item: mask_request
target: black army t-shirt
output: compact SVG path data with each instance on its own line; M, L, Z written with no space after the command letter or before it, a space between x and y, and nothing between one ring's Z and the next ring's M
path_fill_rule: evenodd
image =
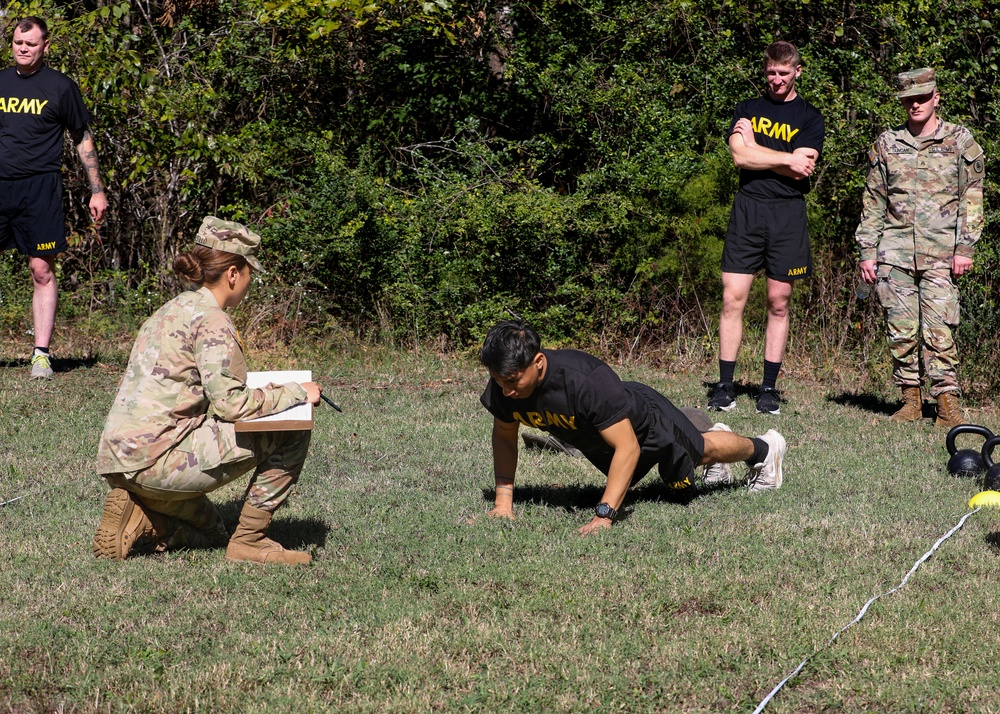
M63 135L65 130L74 131L90 123L90 116L84 104L77 85L65 75L44 65L39 71L28 77L19 76L14 66L0 71L0 179L15 180L61 171L62 165Z
M481 397L482 404L498 419L508 423L517 422L549 432L579 449L591 460L605 457L614 452L599 432L628 417L641 446L646 442L650 426L649 406L632 383L623 383L614 371L600 359L576 350L542 350L547 360L546 374L528 399L515 399L504 396L501 387L491 378Z
M509 423L517 422L547 431L581 450L590 462L604 473L608 473L614 451L599 432L626 418L630 420L642 452L631 483L643 477L654 464L659 464L660 472L668 482L690 477L704 450L704 441L699 431L666 397L643 383L622 382L614 371L600 359L576 350L542 350L548 363L545 375L528 399L514 399L504 396L501 387L491 378L481 397L482 403L498 420Z
M729 134L739 119L748 118L754 127L754 137L757 144L778 151L791 153L800 148L810 148L822 153L825 134L823 115L799 95L789 102L776 102L766 95L740 102L736 107ZM740 169L740 192L756 199L799 198L809 191L809 179L797 180L777 173L771 170L756 170Z

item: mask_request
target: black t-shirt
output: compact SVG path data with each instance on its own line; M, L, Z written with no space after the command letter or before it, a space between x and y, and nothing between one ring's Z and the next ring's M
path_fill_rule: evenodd
M482 405L499 420L509 423L517 422L549 432L580 450L591 459L612 454L613 450L599 432L628 417L640 444L644 443L650 428L649 407L635 383L623 383L615 372L600 359L576 350L542 350L547 360L546 373L530 397L522 400L505 397L501 388L491 377L481 397Z
M767 95L743 101L736 106L730 130L730 136L737 121L742 118L750 119L754 127L754 136L757 144L778 151L790 153L799 148L812 148L821 153L825 135L824 121L821 113L799 95L789 102L776 102ZM790 198L801 198L810 188L808 179L796 180L769 170L760 171L741 169L739 183L741 192L751 197L761 199Z
M28 77L20 77L13 66L0 71L0 179L11 180L28 178L46 173L59 172L62 166L63 132L80 129L90 122L90 116L84 104L78 86L65 75L44 65L39 71Z

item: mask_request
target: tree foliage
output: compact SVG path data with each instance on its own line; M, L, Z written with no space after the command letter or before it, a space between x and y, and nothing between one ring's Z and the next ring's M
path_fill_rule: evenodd
M165 268L204 214L215 212L259 227L274 273L269 280L311 293L322 312L338 321L394 338L474 341L492 319L515 312L533 318L550 337L649 345L711 343L719 303L718 258L736 178L725 140L735 102L763 90L762 49L776 38L795 42L804 56L800 92L824 112L829 134L808 202L818 275L795 298L804 338L844 351L876 339L874 307L856 302L853 233L859 214L867 147L880 131L903 120L894 95L894 74L921 65L938 69L943 116L971 127L991 158L999 153L991 129L998 115L992 5L978 0L857 1L829 0L665 0L540 0L522 3L446 0L144 0L32 1L10 2L0 25L9 38L13 20L28 13L47 16L54 32L50 62L77 79L95 116L94 129L113 204L98 247L83 210L85 185L72 165L67 200L77 245L64 262L64 280L76 275L110 286L169 281ZM963 342L985 351L997 348L995 209L990 210L974 273L964 280ZM987 201L993 206L995 182L988 178Z

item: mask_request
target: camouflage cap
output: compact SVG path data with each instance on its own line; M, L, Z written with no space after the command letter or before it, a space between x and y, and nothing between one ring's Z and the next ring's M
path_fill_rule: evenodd
M935 71L931 68L922 68L900 73L897 77L900 91L896 94L900 100L907 97L919 96L931 93L936 90Z
M241 224L223 220L213 216L208 216L203 221L196 236L195 243L210 248L243 256L254 269L261 272L265 272L256 256L262 238Z

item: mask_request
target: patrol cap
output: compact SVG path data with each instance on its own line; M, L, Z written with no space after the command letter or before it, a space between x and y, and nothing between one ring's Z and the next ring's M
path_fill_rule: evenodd
M261 237L241 224L212 216L208 216L203 220L194 243L210 248L243 256L254 269L261 272L265 272L256 256L261 242Z
M935 71L931 68L922 68L900 73L897 77L900 91L896 94L900 100L907 97L919 96L931 93L936 90Z

